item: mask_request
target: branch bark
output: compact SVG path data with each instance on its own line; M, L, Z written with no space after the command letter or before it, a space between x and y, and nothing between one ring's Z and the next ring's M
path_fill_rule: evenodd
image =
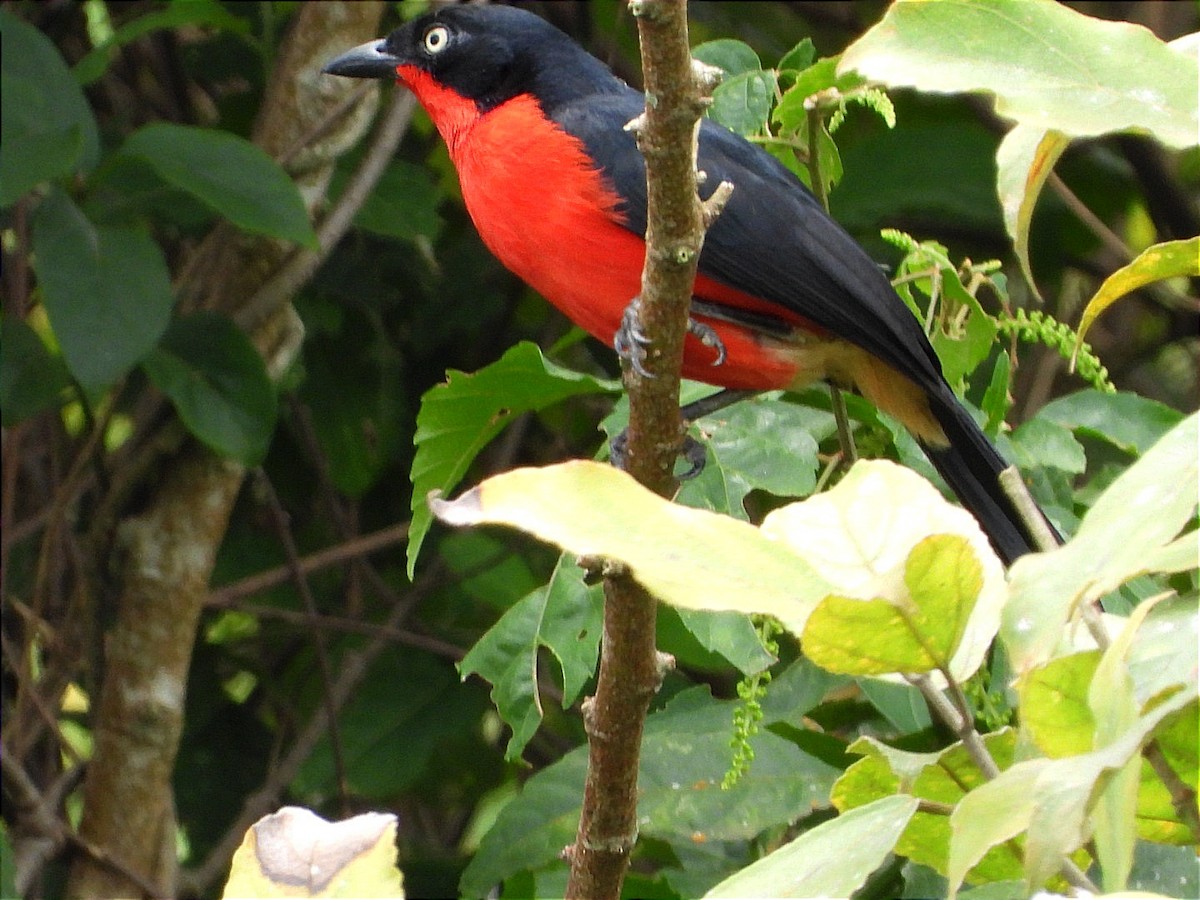
M171 778L182 728L187 678L196 631L214 561L245 473L243 469L190 442L164 465L166 472L141 513L120 523L117 533L122 552L116 621L107 639L104 682L95 706L93 755L84 787L84 808L79 837L105 857L122 861L122 870L100 864L95 853L75 858L66 892L73 897L145 896L148 884L162 897L176 894L175 830ZM296 146L338 103L347 89L319 78L319 67L331 54L375 35L383 9L382 3L303 4L281 51L254 135L255 142L277 159ZM178 280L180 308L208 307L235 314L283 261L288 247L277 241L247 237L221 225L205 241ZM312 211L323 197L335 158L357 140L368 119L361 115L328 132L291 159L289 167ZM252 328L251 337L274 375L282 373L297 350L303 332L291 307L282 305Z
M636 479L662 496L671 496L678 486L672 473L682 437L679 409L679 382L690 300L705 229L705 209L697 194L695 138L704 105L689 51L685 0L630 0L629 9L637 19L647 102L645 114L631 124L646 162L648 194L647 245L637 326L652 341L645 363L649 379L626 367L625 382L631 401L625 469ZM566 895L575 898L618 898L636 837L637 779L644 720L669 660L655 651L656 601L622 569L606 570L604 628L597 690L583 710L589 739L589 761L580 823L574 845L565 851L572 865Z

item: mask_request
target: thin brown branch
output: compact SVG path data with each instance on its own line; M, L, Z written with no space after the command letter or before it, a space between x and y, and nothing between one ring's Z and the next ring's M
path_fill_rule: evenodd
M298 571L304 575L357 558L406 541L410 523L404 522L336 545L298 559ZM287 582L294 572L289 565L283 565L236 581L211 592L206 601L207 606L226 606L239 599L259 593Z
M294 296L295 292L309 280L350 226L355 216L390 162L407 128L416 105L415 97L407 91L395 91L391 104L378 126L372 143L363 160L336 203L317 228L318 250L303 249L296 251L235 315L235 320L245 328L251 329L270 317Z
M310 625L315 624L319 612L307 578L300 568L300 557L290 523L290 518L266 473L260 468L256 473L258 482L262 489L286 557L291 579L302 599L305 615ZM329 722L328 734L335 777L341 802L345 808L349 793L341 735L331 694L333 678L324 632L320 628L309 627L321 678L322 696Z
M691 294L704 233L704 210L697 194L695 136L704 107L688 44L685 0L630 0L629 9L637 19L647 100L646 112L631 124L646 162L648 207L645 262L636 325L652 342L646 360L647 378L628 366L624 376L631 402L625 467L637 481L668 498L677 487L672 472L680 443L679 382ZM621 568L606 573L602 650L596 693L584 706L584 720L589 739L589 759L581 817L575 843L565 852L571 866L566 896L617 900L636 838L637 781L642 733L649 704L658 689L666 663L654 648L656 601ZM721 199L707 211L714 216Z
M1066 184L1058 174L1052 171L1048 176L1047 184L1060 198L1084 225L1100 240L1102 244L1124 264L1133 260L1133 254L1123 240L1110 229Z

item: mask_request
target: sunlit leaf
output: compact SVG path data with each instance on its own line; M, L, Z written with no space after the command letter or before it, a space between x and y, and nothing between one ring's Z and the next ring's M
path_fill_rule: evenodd
M400 898L404 896L401 873L396 866L396 816L367 812L339 822L328 822L305 808L286 807L257 821L247 832L233 859L231 873L221 896L230 898L251 897Z

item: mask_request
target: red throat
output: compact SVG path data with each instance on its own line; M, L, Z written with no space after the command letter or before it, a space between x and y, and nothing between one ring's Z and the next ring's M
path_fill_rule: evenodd
M410 89L426 111L453 155L480 116L476 103L453 90L440 84L427 72L413 65L402 65L397 67L397 81Z

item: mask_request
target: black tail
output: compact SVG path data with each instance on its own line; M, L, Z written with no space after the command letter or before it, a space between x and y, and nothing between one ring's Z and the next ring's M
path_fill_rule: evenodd
M998 476L1008 465L967 411L951 396L941 403L931 397L934 411L949 441L949 447L923 446L931 461L965 507L974 514L1000 557L1006 564L1010 564L1018 557L1036 549L1036 544L1016 509L1001 487Z

